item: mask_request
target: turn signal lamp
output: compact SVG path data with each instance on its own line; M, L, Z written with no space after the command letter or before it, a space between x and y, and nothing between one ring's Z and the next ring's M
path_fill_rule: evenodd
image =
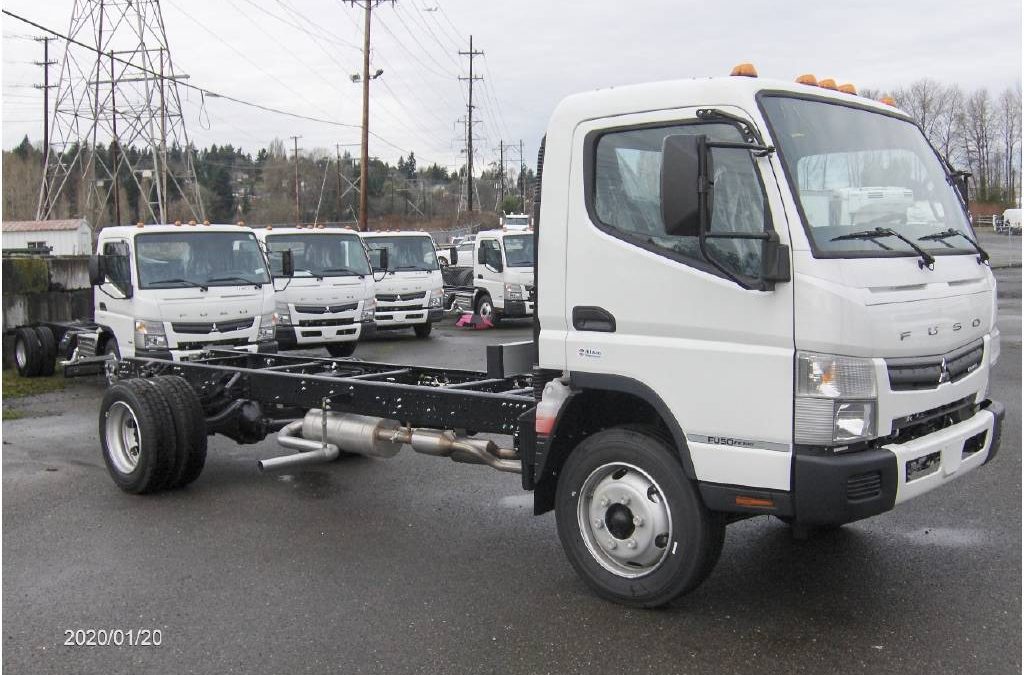
M839 86L838 89L841 93L844 93L853 95L857 95L857 89L853 84L847 83Z
M731 71L730 76L758 77L758 73L752 63L742 63L735 66Z
M740 506L762 508L770 508L774 507L774 501L769 498L757 497L751 496L737 495L735 498L735 505Z
M834 79L828 78L819 81L818 84L819 87L835 91L839 89Z
M818 84L816 77L812 74L803 74L796 78L795 82L801 84L812 86L817 86Z

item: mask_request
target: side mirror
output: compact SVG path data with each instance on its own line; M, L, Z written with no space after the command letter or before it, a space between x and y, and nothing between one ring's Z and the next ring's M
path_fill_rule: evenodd
M293 277L295 272L294 261L294 256L291 249L282 250L282 276L287 277Z
M388 271L389 265L389 252L387 248L380 248L378 249L370 249L369 253L371 258L371 266L373 272L384 272ZM376 262L374 262L374 258L376 258Z
M769 233L769 237L762 244L762 269L760 278L765 285L765 291L773 288L775 282L791 282L791 269L789 247L780 243L777 233L773 231Z
M102 285L105 281L105 275L102 256L93 254L95 255L90 255L88 262L88 271L91 286L97 286Z
M454 266L458 265L458 250L456 246L450 247L449 262L450 266Z
M477 249L477 263L483 265L487 264L486 250L482 246Z
M698 136L677 134L667 136L663 143L660 182L662 216L667 236L699 236L701 229L701 196L705 197L707 213L711 212L711 185L707 177L712 175L710 154L706 145L707 137L703 135Z

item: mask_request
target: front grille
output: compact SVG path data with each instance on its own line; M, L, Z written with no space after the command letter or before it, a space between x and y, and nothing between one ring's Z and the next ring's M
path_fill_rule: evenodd
M212 322L183 322L171 324L173 331L180 334L207 334L213 332L219 332L224 333L247 329L253 326L255 318L252 317L242 319Z
M322 306L308 305L295 305L295 311L299 313L308 314L338 313L355 310L358 306L358 303L351 303L352 304Z
M377 294L376 298L378 302L406 302L425 299L426 293L424 292L415 292L417 293L393 294Z
M944 382L955 382L977 369L982 364L984 344L981 340L942 355L922 357L886 359L890 386L892 391L904 391L934 389Z
M421 305L407 305L403 306L391 305L383 305L385 306L378 305L376 309L376 313L401 312L415 311L423 309Z
M216 348L240 346L249 344L247 338L230 338L228 339L178 342L178 348L182 350L189 350L200 349L208 347Z
M354 319L350 317L346 318L325 319L305 320L299 320L299 327L323 327L347 325L354 323Z
M847 480L847 499L851 501L861 500L875 497L881 494L881 484L882 480L880 471L874 471L850 476Z
M973 416L975 411L974 396L972 395L942 406L905 416L893 420L893 433L889 436L880 440L879 445L895 442L903 443L935 432L966 420Z

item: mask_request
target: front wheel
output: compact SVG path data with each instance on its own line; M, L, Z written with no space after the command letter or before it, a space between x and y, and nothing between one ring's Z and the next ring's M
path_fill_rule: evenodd
M330 343L325 346L331 357L349 357L353 355L356 349L357 343L356 341L335 343Z
M489 321L492 325L497 326L501 321L494 307L493 301L490 295L485 293L478 298L476 305L476 314Z
M426 321L426 323L414 325L414 331L417 338L421 339L425 339L429 337L432 331L432 323Z
M694 485L685 475L675 451L661 439L629 428L613 428L588 437L571 453L559 477L556 498L556 516L559 536L566 554L578 574L603 598L634 607L654 607L664 605L696 588L714 568L724 540L724 519L706 510Z

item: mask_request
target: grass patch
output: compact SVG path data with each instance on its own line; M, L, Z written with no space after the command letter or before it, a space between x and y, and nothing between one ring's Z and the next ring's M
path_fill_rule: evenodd
M3 408L2 413L2 421L7 421L22 419L25 415L24 411L17 410L5 408Z
M2 375L2 394L4 399L22 398L61 390L65 388L66 382L62 374L56 374L49 377L21 378L14 369L4 369ZM4 410L4 419L8 419L8 411Z

